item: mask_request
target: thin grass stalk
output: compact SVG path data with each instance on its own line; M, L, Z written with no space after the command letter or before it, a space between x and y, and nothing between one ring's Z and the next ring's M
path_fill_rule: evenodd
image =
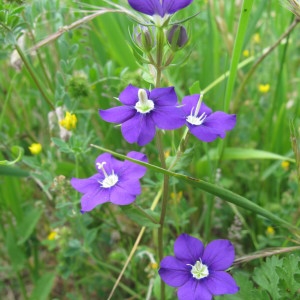
M40 81L36 75L30 64L27 59L21 48L16 44L15 47L27 70L34 81L36 85L43 97L46 102L52 110L55 110L55 107L47 94L46 95L45 89L42 85Z

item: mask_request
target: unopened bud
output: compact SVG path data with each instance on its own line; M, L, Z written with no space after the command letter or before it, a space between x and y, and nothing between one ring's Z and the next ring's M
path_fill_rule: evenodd
M168 30L167 34L167 38L171 48L174 51L176 51L180 49L186 45L188 41L187 31L186 30L184 26L180 25L174 25Z
M151 51L155 44L155 42L153 34L151 29L145 26L140 26L136 27L134 31L135 31L134 36L135 41L139 47L143 50L147 52L149 52Z

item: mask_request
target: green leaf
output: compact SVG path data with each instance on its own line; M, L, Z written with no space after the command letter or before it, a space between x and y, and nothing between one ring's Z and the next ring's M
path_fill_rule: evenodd
M58 138L53 138L51 139L54 144L57 145L60 151L66 153L72 153L72 150L66 142Z
M256 283L265 290L271 295L271 299L281 299L278 286L279 282L279 277L275 270L277 266L278 267L282 267L282 260L281 260L276 256L272 256L271 258L267 258L265 263L262 264L259 268L255 268L253 278Z
M276 154L271 152L260 150L255 149L239 148L226 148L223 153L222 155L222 159L225 160L239 160L260 159L265 159L278 160L289 161L295 163L295 160L289 157L284 156ZM219 159L218 150L219 149L215 148L210 150L208 154L211 160L217 160ZM201 159L201 161L202 161L206 160L206 156Z
M22 177L26 177L30 175L30 173L29 172L15 167L7 166L0 165L0 175L7 176Z
M133 205L128 205L126 206L122 206L121 208L127 217L138 224L142 226L145 226L151 228L157 228L160 226L157 221L156 223L157 214L150 210L151 209L144 210Z
M45 300L49 299L49 295L52 289L56 275L53 273L45 273L47 274L43 274L39 280L37 282L30 297L30 300Z
M289 298L290 299L296 299L296 294L300 289L300 284L295 278L296 275L300 275L299 265L300 259L299 257L292 254L288 256L283 258L283 262L281 268L280 266L276 268L276 271L283 283L281 287L280 285L282 291L281 296L282 300L284 296Z
M18 225L17 229L18 235L20 238L18 242L19 245L23 244L30 236L34 230L36 226L36 225L40 218L42 214L42 211L35 208L32 208L24 217L23 219Z

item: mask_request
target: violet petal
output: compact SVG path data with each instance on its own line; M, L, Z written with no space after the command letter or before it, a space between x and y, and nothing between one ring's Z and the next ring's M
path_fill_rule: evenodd
M82 179L78 178L72 178L70 182L73 188L79 192L82 193L86 193L98 187L98 183L97 181L98 179L101 180L101 177L99 177L99 174L96 174L92 176L91 177Z
M135 115L135 116L124 123L123 123L121 127L122 133L127 142L132 143L138 143L139 146L143 146L150 142L154 137L156 132L155 125L151 118L147 116L140 114Z
M147 168L145 167L129 161L127 160L125 160L121 171L120 172L124 178L131 178L138 179L144 176L147 170ZM148 160L145 154L138 152L134 151L132 151L127 154L128 157L145 162L148 162Z
M116 107L110 108L106 110L99 110L100 117L104 120L111 123L122 123L133 117L136 113L136 111L134 108L126 106L120 106Z
M186 123L183 112L181 108L175 107L159 107L159 108L155 110L152 114L152 118L158 128L168 130L176 129L181 127Z
M230 130L232 130L236 124L236 115L232 114L228 114L220 111L217 111L208 116L205 120L203 124L204 125L208 127L214 128L214 130L218 131L221 133Z
M177 290L178 299L181 300L210 300L212 299L212 295L205 285L201 283L202 282L198 280L192 278L186 282L183 286L179 287L178 292Z
M109 201L110 199L110 190L108 189L100 188L100 183L98 189L94 189L87 193L82 196L81 201L81 211L84 212L90 211L99 205Z
M235 252L234 247L230 241L229 240L225 240L219 239L220 240L215 240L209 243L205 248L202 258L202 262L206 265L207 265L210 270L219 271L223 271L230 267L232 264L234 260L235 256Z
M203 124L198 126L187 124L190 130L191 134L192 134L200 140L206 142L211 142L215 140L216 138L221 137L222 137L220 133L215 131L214 128L208 127Z
M214 295L233 294L238 292L239 288L236 283L233 277L229 274L225 272L221 271L217 271L210 274L207 278L204 283L209 291Z
M118 160L119 159L114 158L111 154L107 153L103 153L96 158L95 163L95 167L96 169L103 178L105 177L103 171L100 167L101 164L103 167L103 168L108 175L112 174L112 172L117 173L118 173L119 169L121 169L123 165L123 162Z
M142 0L144 1L138 0L128 0L128 2L133 9L142 13L153 16L153 15L157 14L158 15L163 16L163 13L161 4L159 0Z
M134 86L130 84L123 90L119 96L119 101L125 105L133 106L139 101L138 96L138 92L139 88Z
M110 196L110 200L113 204L120 205L126 205L130 204L135 201L136 197L136 195L133 195L129 193L125 190L117 185L115 187L114 185L113 191L112 191Z
M177 104L178 99L177 98L174 87L167 87L163 88L157 88L150 91L149 98L150 99L155 102L155 107L158 106L167 106L171 105L172 106L176 106Z
M188 235L189 234L181 234L176 240L174 246L174 251L176 258L182 261L183 263L188 264L194 265L195 264L197 260L201 259L204 249L203 243L199 240L198 239Z
M160 264L160 268L158 272L162 280L167 284L173 287L178 287L186 283L191 277L191 275L188 267L184 263L172 256L167 256L165 257L164 257Z
M185 113L186 117L190 115L193 109L193 113L194 115L199 99L200 95L199 94L195 94L193 95L185 96L182 101L183 109ZM212 110L203 102L202 101L199 112L197 116L201 116L202 113L206 113L204 114L209 115L212 113Z
M173 14L178 11L186 7L191 4L193 0L163 0L163 11L168 14Z
M138 179L129 179L125 180L122 178L115 186L121 189L122 189L128 193L134 195L139 195L141 192L141 184L140 184Z

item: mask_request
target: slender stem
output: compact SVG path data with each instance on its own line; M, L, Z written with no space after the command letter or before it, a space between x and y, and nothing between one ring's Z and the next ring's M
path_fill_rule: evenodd
M161 27L157 27L157 40L156 63L155 67L157 72L156 77L156 82L155 84L156 88L160 87L161 83L162 68L163 68L162 64L163 58L164 37L164 33L162 28Z
M166 212L169 192L169 176L165 174L164 175L163 187L162 202L161 211L159 225L160 223L160 227L158 229L158 253L160 262L163 258L163 231ZM156 139L159 156L162 168L166 169L166 164L165 159L162 142L162 134L160 130L159 132L158 130ZM161 300L165 300L165 284L161 279Z
M15 43L15 48L20 56L25 66L35 83L37 87L41 93L43 97L48 104L51 108L53 110L55 110L55 108L47 94L45 92L44 88L39 80L36 75L30 64L27 59L20 47L16 44Z

